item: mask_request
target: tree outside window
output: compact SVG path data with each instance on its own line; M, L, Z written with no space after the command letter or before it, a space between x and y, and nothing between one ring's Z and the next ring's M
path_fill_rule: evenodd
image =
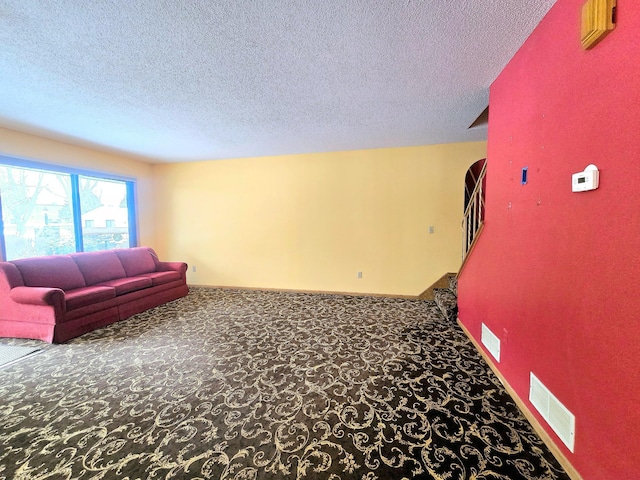
M127 182L100 178L5 165L0 165L0 184L1 212L4 229L0 233L3 237L6 259L13 259L76 252L81 245L83 251L91 251L129 246L129 213L127 197ZM79 204L74 209L74 198L79 198ZM75 189L78 194L74 196Z

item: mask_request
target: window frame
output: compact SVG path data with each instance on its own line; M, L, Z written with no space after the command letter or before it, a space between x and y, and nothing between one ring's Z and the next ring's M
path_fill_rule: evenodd
M95 170L80 169L72 167L43 163L36 161L0 155L0 166L5 166L38 170L49 173L69 175L71 184L71 198L76 252L84 252L83 228L81 213L79 178L81 176L95 178L96 180L121 182L125 183L127 206L129 247L134 247L138 245L137 212L137 187L135 178L122 176ZM0 261L7 261L2 206L2 198L0 192Z

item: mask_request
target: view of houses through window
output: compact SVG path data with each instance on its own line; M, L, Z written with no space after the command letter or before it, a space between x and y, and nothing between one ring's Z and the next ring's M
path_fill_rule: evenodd
M132 189L132 182L108 179L83 175L0 164L0 229L3 259L8 260L28 257L129 247L132 239L129 222L130 214L133 208L133 202L129 194Z

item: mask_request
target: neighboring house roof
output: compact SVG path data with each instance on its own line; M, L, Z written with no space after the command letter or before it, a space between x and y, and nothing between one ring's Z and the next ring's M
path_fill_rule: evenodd
M114 206L100 206L86 213L83 213L81 217L83 224L88 220L94 221L93 227L102 227L106 226L108 220L114 221L116 223L112 226L122 227L126 227L128 220L128 212L126 208Z

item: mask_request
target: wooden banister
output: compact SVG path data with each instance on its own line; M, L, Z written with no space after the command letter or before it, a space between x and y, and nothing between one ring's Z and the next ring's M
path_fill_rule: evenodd
M479 175L465 211L462 226L464 238L463 239L462 264L464 265L466 259L476 241L484 223L485 200L484 181L486 175L487 163L485 162Z

